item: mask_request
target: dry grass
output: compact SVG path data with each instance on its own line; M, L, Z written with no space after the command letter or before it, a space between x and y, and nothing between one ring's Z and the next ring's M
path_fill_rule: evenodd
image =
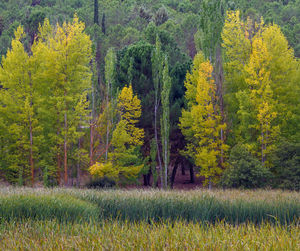
M88 223L74 224L62 224L56 221L25 221L25 222L1 224L0 233L0 249L3 250L240 250L300 250L300 227L295 225L286 227L280 225L276 226L265 224L259 227L252 224L243 224L239 226L234 226L221 223L213 225L186 223L180 221L173 223L159 223L149 224L144 222L134 223L111 221L106 221L99 224Z

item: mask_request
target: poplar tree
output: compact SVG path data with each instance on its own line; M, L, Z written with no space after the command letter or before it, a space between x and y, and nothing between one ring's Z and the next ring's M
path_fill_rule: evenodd
M112 107L111 103L113 103L113 86L112 86L114 79L115 71L116 59L116 55L113 49L114 48L110 48L107 53L106 57L105 58L105 70L106 90L106 103L107 109L106 107L107 117L106 115L107 123L106 132L105 159L107 160L109 144L109 135L114 123L113 118L113 111L110 110L114 107Z
M240 11L228 11L221 36L222 38L222 46L224 49L224 91L225 89L224 101L227 112L227 116L226 118L232 132L228 134L228 141L231 145L237 143L239 135L239 121L236 115L239 108L239 102L236 93L247 89L247 85L245 81L245 71L244 67L248 62L251 51L251 42L249 38L249 32L244 21L240 19Z
M170 97L171 83L171 79L169 75L169 71L168 62L167 58L165 56L164 64L162 82L161 100L162 106L161 127L161 137L163 154L164 170L164 183L163 185L165 189L167 188L168 184L168 170L170 154L170 145L169 141L170 129Z
M113 147L108 154L108 161L97 162L89 168L91 174L96 177L103 177L105 176L113 179L119 182L134 181L144 166L140 152L140 148L143 144L144 130L136 127L137 124L141 115L141 101L133 93L131 84L129 87L124 87L118 97L118 111L120 118L112 135L112 139L111 143Z
M216 182L222 171L222 163L220 163L222 152L226 151L227 147L221 139L220 135L221 129L225 129L226 125L222 121L219 108L216 103L216 87L212 78L212 74L213 68L209 61L205 61L202 54L197 54L194 60L192 72L187 74L185 85L187 90L185 96L187 104L187 108L182 110L182 116L180 120L179 126L188 143L184 152L183 153L192 159L193 159L194 163L199 169L199 175L204 176L205 180L204 185L209 184L209 188L211 188L212 183Z
M274 105L273 93L271 89L270 71L267 70L270 59L270 55L264 42L259 33L254 39L252 45L252 51L249 62L245 67L246 74L246 82L248 85L249 98L253 109L249 110L250 116L255 116L251 119L251 123L246 124L244 130L248 128L246 127L256 129L254 130L260 133L253 135L260 146L260 150L256 154L261 157L262 164L264 165L267 159L267 155L275 149L274 142L279 133L279 126L274 125L274 121L277 116ZM253 146L257 145L252 141L255 145L251 145L251 141L249 147L253 152L257 151ZM247 113L247 110L242 112Z
M35 177L35 162L38 158L39 147L42 138L40 125L37 116L37 109L39 105L38 95L36 91L37 82L35 80L36 69L35 64L35 58L28 55L23 46L22 41L25 35L22 27L18 27L15 33L15 37L12 42L12 48L7 53L6 57L3 57L0 69L0 82L3 87L0 91L0 115L2 121L1 125L2 129L0 133L2 141L2 156L4 163L11 175L8 179L13 182L18 174L20 179L27 178L30 173L32 186L34 185Z
M225 68L226 70L225 80L226 98L226 103L228 111L228 119L233 131L234 140L231 144L241 142L246 145L249 150L261 159L262 163L268 166L272 165L270 157L276 148L277 140L279 136L294 140L298 137L299 119L299 103L296 98L299 97L299 81L297 81L297 68L298 63L293 54L293 50L289 48L287 41L276 24L265 25L262 18L259 23L255 22L248 17L246 21L241 21L239 14L239 10L235 12L228 12L222 35L226 58Z
M152 72L154 87L154 93L155 97L154 104L154 133L156 144L157 156L160 173L160 179L161 185L162 187L164 183L163 176L163 166L161 157L161 153L159 143L159 137L158 133L159 129L157 124L159 119L159 110L161 99L159 98L161 98L159 94L161 91L162 82L163 62L163 56L161 47L161 43L159 38L157 34L156 39L156 43L152 56Z
M46 33L46 38L41 40L39 45L42 49L43 57L43 67L44 71L40 77L45 80L43 84L45 98L43 104L43 118L48 121L46 133L52 151L57 157L56 163L57 163L58 183L60 180L60 165L63 149L64 181L66 186L68 182L68 149L71 145L78 142L78 139L85 133L79 130L80 125L88 121L89 109L88 111L87 93L91 87L91 72L89 66L91 58L91 41L88 35L83 32L85 27L83 23L79 21L76 15L71 23L63 23L63 26L57 25L56 29L51 31L51 27L48 20L45 21L44 25L41 29L41 33ZM43 31L49 30L48 34Z

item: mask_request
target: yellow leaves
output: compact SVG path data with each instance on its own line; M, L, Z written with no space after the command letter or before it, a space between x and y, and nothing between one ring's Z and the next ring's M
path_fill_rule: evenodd
M184 84L186 88L186 92L185 94L186 100L188 100L190 105L194 103L196 98L196 92L199 75L201 72L200 70L199 72L200 66L204 61L205 62L203 53L199 53L195 55L193 62L193 67L191 71L186 74L186 78Z
M20 25L14 33L15 39L15 40L19 41L26 36L25 35L22 25L21 27Z
M240 15L239 11L228 11L227 15L221 36L223 41L222 47L226 49L225 53L227 58L229 62L225 66L226 70L230 72L235 71L241 71L248 59L251 49L249 37L249 32L244 22L240 20Z
M39 33L38 38L43 40L46 41L47 41L52 34L53 30L53 27L51 26L48 18L47 17L44 21L43 25L39 24L39 28L38 29Z
M111 178L117 178L119 174L118 170L115 168L113 168L113 166L112 162L102 163L97 162L88 169L90 173L92 176L101 178L105 176Z
M144 130L136 127L137 124L141 115L141 102L136 95L133 94L132 85L128 87L124 87L118 97L118 102L117 106L120 117L120 121L118 122L114 131L113 131L111 143L113 147L108 154L108 161L105 163L97 163L90 167L89 171L94 176L101 177L106 176L114 179L118 181L123 178L126 179L136 179L144 166L142 163L142 159L139 155L139 146L143 145Z
M221 149L224 153L228 148L221 139L220 136L221 130L225 130L226 125L222 123L219 109L216 103L216 97L215 93L216 89L212 76L213 68L209 61L205 61L201 54L195 57L195 63L191 73L188 73L185 85L187 89L185 97L187 101L188 108L187 110L183 109L180 121L179 126L188 143L188 144L184 153L193 159L195 163L200 169L200 174L210 179L219 175L222 170L219 166L219 159L221 156Z
M124 87L119 95L118 100L118 108L120 112L121 116L121 120L127 121L126 122L126 130L128 134L130 137L129 143L131 144L138 145L142 145L143 143L144 132L143 129L137 128L136 125L138 122L141 115L141 102L136 95L134 97L133 92L131 84L129 87Z

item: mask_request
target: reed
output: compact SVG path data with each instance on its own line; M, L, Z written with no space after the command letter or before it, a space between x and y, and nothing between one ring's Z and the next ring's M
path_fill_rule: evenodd
M7 196L0 196L0 217L1 221L13 221L25 219L36 219L43 220L56 219L61 222L88 221L97 219L98 215L98 208L94 204L63 194L49 195L27 194L29 195L17 194Z
M149 190L132 190L128 191L120 190L106 190L70 189L57 188L55 189L32 189L28 188L22 189L2 188L0 191L0 216L3 222L15 219L29 218L45 220L50 219L56 219L60 221L90 220L100 222L109 219L117 219L121 221L137 222L142 221L150 222L167 221L173 222L178 221L210 223L217 223L221 221L231 224L238 225L244 223L262 224L264 222L275 224L283 224L287 225L299 222L300 218L300 194L293 192L271 191L262 190L254 191L218 191L197 190L193 191L171 191Z

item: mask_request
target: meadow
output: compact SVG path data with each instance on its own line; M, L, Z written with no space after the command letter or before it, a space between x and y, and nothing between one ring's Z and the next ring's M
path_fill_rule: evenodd
M296 192L257 190L216 190L170 191L148 190L106 190L68 189L59 188L51 189L9 188L0 188L0 250L7 250L177 250L300 250L300 194Z

